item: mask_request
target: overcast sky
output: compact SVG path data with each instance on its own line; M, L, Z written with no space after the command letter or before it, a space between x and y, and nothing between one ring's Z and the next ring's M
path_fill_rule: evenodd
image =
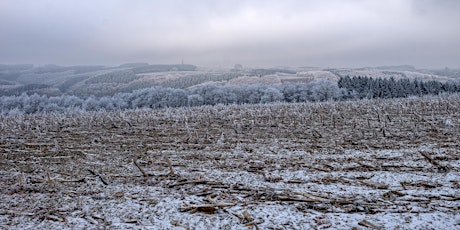
M67 65L95 64L114 65L129 62L180 63L182 59L189 64L216 66L232 66L237 63L247 66L263 67L276 65L293 66L351 67L409 64L418 67L460 67L460 1L455 0L265 0L74 0L0 0L0 64L23 63L44 64L51 63Z

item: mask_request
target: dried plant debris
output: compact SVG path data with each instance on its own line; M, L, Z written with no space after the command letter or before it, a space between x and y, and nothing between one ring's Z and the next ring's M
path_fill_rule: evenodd
M135 228L156 229L315 229L319 228L352 229L453 229L459 228L460 128L460 100L456 97L442 97L306 104L282 104L239 106L223 106L114 112L71 113L40 115L0 116L0 228L11 229ZM448 119L450 125L435 126Z

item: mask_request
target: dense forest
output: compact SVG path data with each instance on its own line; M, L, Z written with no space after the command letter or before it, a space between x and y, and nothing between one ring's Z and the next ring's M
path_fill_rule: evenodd
M428 95L436 95L442 93L451 93L460 92L460 82L447 82L429 81L425 82L405 79L397 80L392 78L386 79L381 78L377 79L366 77L340 77L338 82L324 80L307 83L293 83L273 85L216 86L212 85L201 86L189 89L182 89L162 87L155 87L136 90L128 93L119 93L112 96L97 97L93 96L83 97L72 95L50 96L24 93L17 96L0 96L0 114L26 114L73 111L106 111L149 108L155 109L159 108L227 104L250 104L284 102L290 103L295 102L310 102L340 100L351 100L367 98L389 98Z
M341 88L345 88L354 97L362 99L363 98L395 98L411 96L420 96L429 94L431 95L435 95L446 92L460 92L460 85L458 82L450 81L444 83L432 80L430 81L426 81L403 79L395 80L393 77L389 78L378 78L374 79L369 77L352 77L347 76L339 78L338 85Z

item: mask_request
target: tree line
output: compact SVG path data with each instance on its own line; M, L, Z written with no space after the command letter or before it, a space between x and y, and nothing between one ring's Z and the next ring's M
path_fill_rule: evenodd
M396 98L412 96L433 95L437 95L441 93L446 93L460 92L460 82L449 81L445 83L433 80L428 81L414 80L407 79L407 78L396 80L392 77L388 78L380 78L360 77L362 76L354 77L347 76L339 78L338 82L338 87L342 89L346 89L349 96L353 98L357 98L361 99L366 98L370 99L375 98Z
M4 96L0 97L0 114L25 114L59 112L70 111L94 111L103 110L107 111L133 109L151 108L153 109L171 107L196 106L223 104L251 104L281 102L297 102L318 101L337 100L341 98L343 90L339 89L336 83L331 81L318 81L307 84L254 85L234 86L224 86L208 85L187 89L181 89L165 87L154 87L141 89L126 93L119 93L112 96L97 97L93 96L85 97L80 97L73 95L49 96L44 95L23 93L17 96Z
M337 82L324 80L307 83L291 83L275 85L215 86L209 85L186 89L159 87L146 88L127 93L119 93L112 96L97 97L93 96L85 97L79 97L72 95L50 96L24 93L18 96L0 96L0 114L28 114L72 111L76 112L85 111L108 111L149 108L154 109L171 107L197 106L223 104L254 104L280 102L292 103L297 102L313 102L339 100L349 100L367 98L392 98L396 97L419 96L427 94L438 94L444 92L460 92L460 84L452 82L444 83L433 81L425 82L402 79L397 81L391 78L387 79L375 79L364 77L343 77Z

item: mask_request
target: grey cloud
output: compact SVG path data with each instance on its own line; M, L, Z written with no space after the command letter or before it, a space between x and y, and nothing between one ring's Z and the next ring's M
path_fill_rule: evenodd
M186 0L157 1L99 0L95 1L7 0L0 3L0 63L23 62L69 64L117 64L122 62L143 61L154 63L177 63L183 58L192 63L207 65L232 65L237 62L246 65L279 65L356 66L402 64L411 64L422 67L439 67L448 66L459 67L460 53L460 32L455 25L460 19L460 1L450 0L331 0L319 1L307 0L265 1L247 0L226 1Z

